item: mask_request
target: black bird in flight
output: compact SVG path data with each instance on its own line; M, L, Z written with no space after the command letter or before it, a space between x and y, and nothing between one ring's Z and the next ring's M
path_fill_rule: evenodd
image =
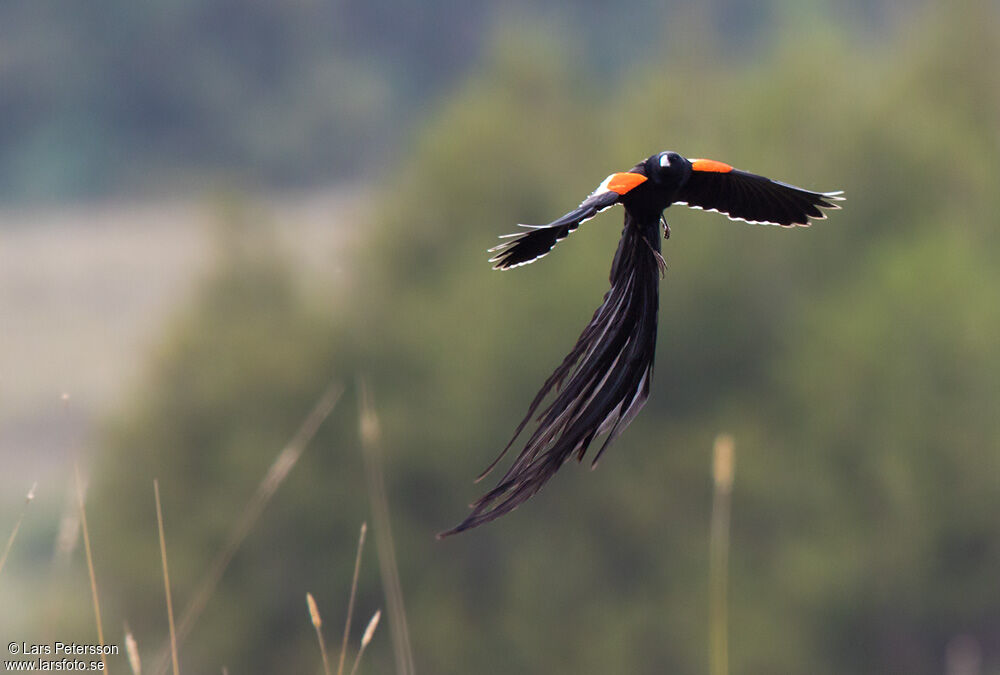
M571 456L581 460L596 435L608 434L592 463L635 417L648 398L656 342L659 281L666 267L660 253L660 224L667 239L671 234L662 212L673 203L721 213L734 220L788 227L808 226L811 219L824 219L823 208L837 208L842 192L814 192L736 169L720 161L686 158L675 152L660 152L639 163L626 172L612 174L574 210L545 226L521 225L526 230L501 237L506 240L492 250L494 269L505 270L528 264L548 254L557 242L598 213L620 203L624 208L624 229L610 270L610 289L571 351L538 392L510 442L477 481L483 478L505 455L550 392L557 392L553 401L539 413L537 428L498 485L470 506L473 512L455 528L440 534L439 538L476 527L511 511L532 496Z

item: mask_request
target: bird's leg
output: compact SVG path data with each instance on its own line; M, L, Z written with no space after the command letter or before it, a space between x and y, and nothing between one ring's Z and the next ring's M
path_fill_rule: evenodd
M667 270L667 266L665 261L660 252L655 248L650 243L644 236L643 240L649 248L655 259L659 273L660 278L663 279Z
M664 231L664 239L669 239L671 232L668 224L664 217L661 216L661 223L663 227Z

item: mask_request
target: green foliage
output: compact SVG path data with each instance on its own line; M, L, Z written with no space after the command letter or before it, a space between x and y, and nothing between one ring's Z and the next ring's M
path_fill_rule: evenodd
M731 646L734 672L940 672L948 640L963 633L981 640L988 667L995 667L1000 545L996 532L1000 285L995 265L998 92L981 54L1000 39L991 7L962 3L907 26L883 47L863 48L837 33L800 26L751 65L735 68L689 54L712 39L679 29L662 54L618 90L595 92L576 70L573 48L529 33L500 33L487 66L442 108L374 194L377 212L369 246L355 264L357 294L337 313L302 296L263 232L239 230L223 242L219 268L169 334L134 402L109 432L95 521L127 556L110 561L117 609L150 644L162 633L150 480L159 475L179 600L186 595L264 469L332 375L368 374L384 429L389 497L418 667L423 672L697 672L706 669L708 450L718 429L735 433L738 459L733 509ZM504 275L488 270L484 248L517 223L559 216L612 171L667 148L718 159L809 187L847 190L846 209L808 230L782 231L671 208L656 381L650 404L593 474L570 464L530 503L494 524L439 544L431 535L457 521L482 488L468 483L497 453L543 378L564 354L602 295L620 222L613 212L589 222L541 263ZM190 669L300 672L317 666L301 597L311 589L324 607L346 597L355 530L365 511L352 405L345 400L242 551L183 654ZM370 557L362 579L361 612L380 603ZM390 666L386 639L375 638L372 671ZM966 92L956 78L982 84Z

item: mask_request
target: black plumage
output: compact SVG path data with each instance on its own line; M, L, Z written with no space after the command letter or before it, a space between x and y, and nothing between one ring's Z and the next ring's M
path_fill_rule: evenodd
M625 207L624 227L611 269L609 290L575 345L538 392L510 442L480 479L501 460L551 393L556 395L538 415L537 426L514 462L495 487L472 505L472 513L458 526L438 536L444 537L480 525L511 511L536 493L570 457L581 460L596 437L606 434L593 463L634 418L648 398L653 371L657 326L659 281L665 268L660 252L662 223L666 237L670 233L662 214L673 202L723 213L734 219L788 226L809 224L810 218L824 218L821 208L838 208L833 202L842 198L840 192L813 192L734 169L723 163L710 160L689 160L672 151L655 154L626 172L612 174L577 208L545 226L524 226L526 231L503 237L507 240L492 250L495 269L508 269L529 263L547 254L555 244L597 213L619 203Z

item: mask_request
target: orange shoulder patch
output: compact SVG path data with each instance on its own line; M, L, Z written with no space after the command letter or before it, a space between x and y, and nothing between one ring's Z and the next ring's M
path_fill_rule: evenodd
M607 189L621 195L626 193L647 180L645 176L636 173L626 172L612 174L608 179L606 185Z
M692 167L693 171L710 172L727 173L732 171L733 167L725 163L709 159L691 159Z

